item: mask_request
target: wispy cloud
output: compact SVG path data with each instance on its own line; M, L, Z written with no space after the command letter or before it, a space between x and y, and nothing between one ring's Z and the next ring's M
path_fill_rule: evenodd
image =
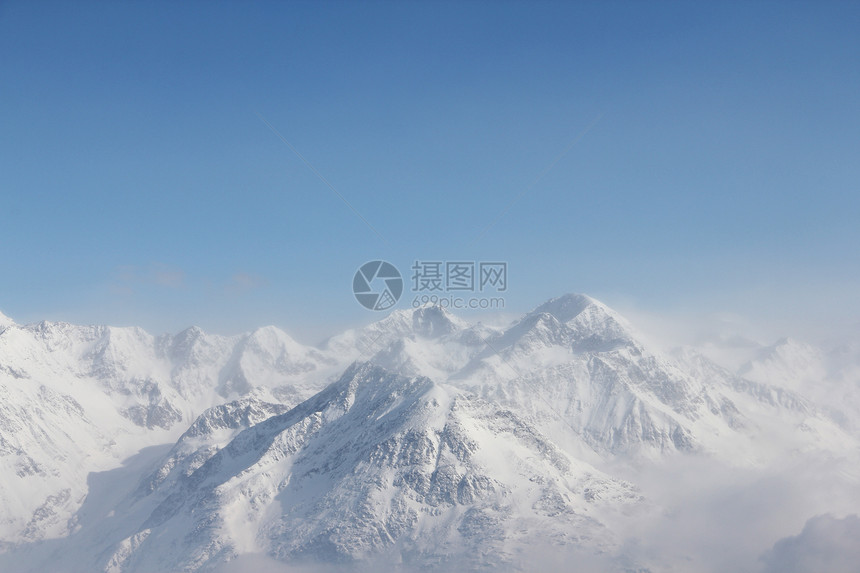
M185 286L185 272L180 269L172 268L162 265L156 265L151 271L154 283L160 286L171 288L180 288Z
M110 287L112 293L122 295L131 295L136 293L140 287L155 286L170 289L181 289L187 285L187 279L185 271L179 268L156 262L145 266L133 265L123 265L116 268Z
M258 275L251 274L244 272L238 272L232 275L225 287L225 291L229 294L242 294L265 286L269 283L265 278Z

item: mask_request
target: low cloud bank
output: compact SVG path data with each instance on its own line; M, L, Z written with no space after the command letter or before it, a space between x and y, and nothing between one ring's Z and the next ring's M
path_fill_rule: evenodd
M765 564L764 573L806 573L818 571L832 573L856 573L860 567L860 518L853 514L841 519L828 514L809 519L799 535L782 539L775 544L763 557Z

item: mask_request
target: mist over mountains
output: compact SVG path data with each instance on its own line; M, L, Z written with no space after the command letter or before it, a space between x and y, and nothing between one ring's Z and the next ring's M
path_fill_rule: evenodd
M244 562L287 572L293 567L445 571L560 570L571 559L594 571L773 571L786 561L812 563L822 550L831 557L827 571L842 571L857 553L849 539L860 510L860 360L850 344L825 350L791 338L747 349L743 364L719 364L694 347L658 351L621 315L589 296L572 294L547 301L504 328L472 323L436 306L394 311L375 323L335 335L316 347L303 345L273 326L229 338L190 328L175 335L153 336L140 329L44 322L21 326L0 314L0 570L92 572L228 571Z

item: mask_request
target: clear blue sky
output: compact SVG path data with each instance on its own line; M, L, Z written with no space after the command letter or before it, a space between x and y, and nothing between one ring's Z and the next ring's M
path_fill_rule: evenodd
M0 2L0 310L22 322L46 318L88 323L139 324L157 333L195 324L229 333L269 323L314 336L331 327L379 318L358 305L350 293L352 275L363 262L382 257L407 272L413 260L501 260L509 262L508 311L527 310L549 297L573 291L654 311L699 308L777 316L812 307L819 316L860 316L860 3L518 2L278 2ZM385 238L381 241L256 115L263 115Z

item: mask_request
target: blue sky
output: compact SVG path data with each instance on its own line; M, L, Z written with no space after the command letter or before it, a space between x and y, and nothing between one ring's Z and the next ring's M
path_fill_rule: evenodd
M860 267L860 3L485 2L272 3L2 2L0 9L0 310L21 322L49 319L88 323L139 324L154 332L175 331L192 324L227 333L273 323L311 340L335 328L379 318L356 303L350 292L353 272L366 260L388 259L404 272L417 260L499 260L508 262L507 311L521 312L564 292L586 292L615 305L657 312L734 312L799 328L808 321L859 323ZM272 124L384 238L380 239L266 126L258 114Z

